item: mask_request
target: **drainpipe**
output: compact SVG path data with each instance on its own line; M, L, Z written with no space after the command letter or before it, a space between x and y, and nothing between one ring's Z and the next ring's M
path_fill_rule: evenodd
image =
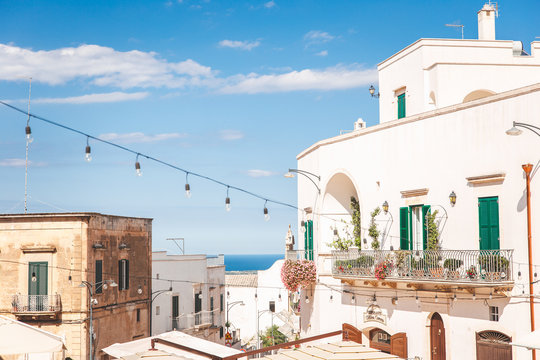
M526 176L526 186L527 208L527 221L528 243L528 251L529 273L529 290L530 298L529 296L530 310L530 321L531 333L535 330L534 300L533 291L533 279L532 256L532 245L531 222L531 204L530 197L531 199L530 186L530 176L533 166L532 164L526 164L522 166ZM536 360L536 353L535 349L532 349L532 360Z

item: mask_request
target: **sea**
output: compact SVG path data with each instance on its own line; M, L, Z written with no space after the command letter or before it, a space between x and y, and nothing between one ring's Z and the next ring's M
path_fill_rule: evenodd
M250 271L265 270L271 267L276 260L284 259L284 254L233 254L227 255L227 253L224 257L225 269L227 271Z

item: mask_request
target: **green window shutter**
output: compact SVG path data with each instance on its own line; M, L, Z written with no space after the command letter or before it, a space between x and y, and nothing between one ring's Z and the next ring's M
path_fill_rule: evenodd
M496 250L500 248L499 237L499 220L498 197L490 197L486 198L479 198L478 209L479 207L479 224L480 246L480 250Z
M400 246L401 250L408 250L410 249L409 238L409 208L407 207L403 207L401 208L400 209Z
M48 262L29 262L28 285L28 295L48 295ZM33 277L35 277L35 281L31 281Z
M309 220L304 224L306 224L305 239L305 259L309 260L313 260L313 220Z
M403 118L406 116L406 104L405 93L404 93L398 96L398 119Z
M423 249L425 250L427 249L428 241L428 236L427 225L426 216L431 213L431 206L429 205L423 205L422 208L422 218L423 238Z
M95 293L98 294L103 292L103 288L102 265L102 260L96 260L95 263Z

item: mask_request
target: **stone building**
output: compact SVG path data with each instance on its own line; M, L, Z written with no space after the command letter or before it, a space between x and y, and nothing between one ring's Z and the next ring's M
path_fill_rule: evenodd
M74 359L87 359L91 350L94 358L99 358L101 349L117 342L126 342L149 335L149 299L151 292L151 255L152 219L115 216L92 213L47 213L33 214L0 215L0 314L12 317L64 337L67 348L65 355ZM93 324L93 335L91 342L90 331Z

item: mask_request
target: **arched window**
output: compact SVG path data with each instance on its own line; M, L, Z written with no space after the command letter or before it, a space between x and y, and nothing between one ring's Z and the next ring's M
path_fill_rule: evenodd
M380 350L386 353L391 353L391 335L385 331L381 329L376 328L372 330L371 329L369 339L370 337L370 347L376 349Z

